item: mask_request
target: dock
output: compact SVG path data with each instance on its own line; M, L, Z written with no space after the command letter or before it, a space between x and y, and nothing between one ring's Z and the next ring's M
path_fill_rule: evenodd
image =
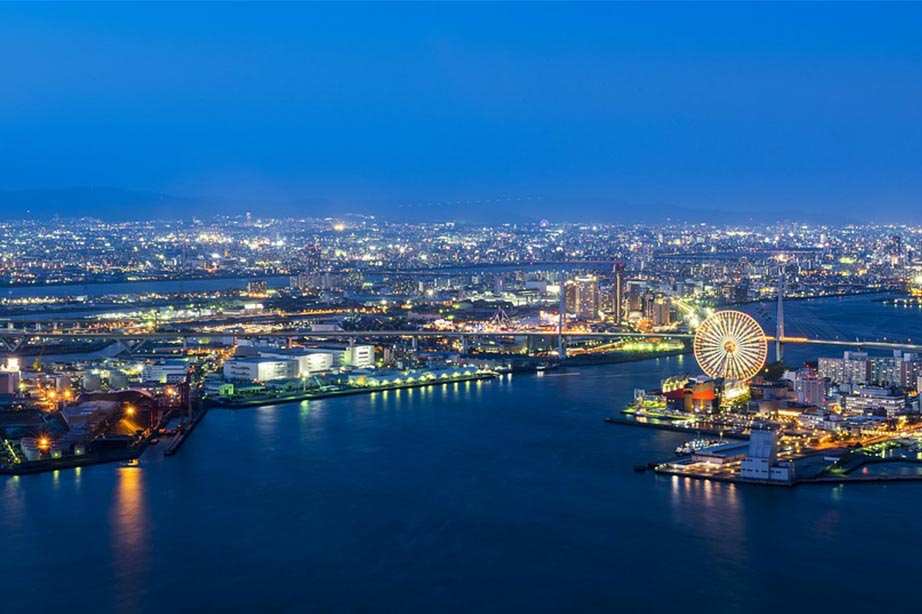
M0 468L0 475L24 475L42 473L66 469L72 469L85 466L131 460L139 457L147 447L148 443L144 442L124 449L95 452L77 456L69 455L61 458L36 460L13 464Z
M185 425L182 429L173 439L164 451L164 456L171 456L175 455L195 428L201 421L209 409L203 405L193 416L190 422Z
M497 374L490 372L486 372L473 375L453 378L449 381L438 380L368 387L353 387L336 390L323 391L299 392L287 394L261 394L250 397L232 398L210 397L206 398L205 402L212 407L234 409L331 398L401 390L487 380L496 378Z
M681 426L671 423L661 423L641 422L637 420L623 418L615 416L611 416L604 419L603 421L608 424L622 425L636 427L675 432L716 436L721 436L726 439L749 440L748 436L744 434L727 431L710 427L687 427Z

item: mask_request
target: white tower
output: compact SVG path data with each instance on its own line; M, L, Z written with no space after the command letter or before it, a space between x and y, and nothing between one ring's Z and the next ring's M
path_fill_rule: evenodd
M777 313L776 348L776 361L783 362L783 344L782 340L785 334L784 327L784 313L783 298L785 282L785 269L782 261L779 273Z

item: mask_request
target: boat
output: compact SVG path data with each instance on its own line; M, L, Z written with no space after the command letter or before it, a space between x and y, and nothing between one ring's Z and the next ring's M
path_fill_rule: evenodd
M634 471L639 473L643 473L647 471L647 465L635 465L634 467Z
M710 447L727 443L723 438L718 439L710 438L703 438L699 436L695 439L689 441L679 446L675 450L675 454L679 456L685 456L690 455L697 451Z
M125 461L124 460L123 466L128 467L136 467L140 464L138 459L134 458L133 459L129 459Z
M150 440L150 445L155 445L159 443L160 441L161 440L157 437L155 437Z

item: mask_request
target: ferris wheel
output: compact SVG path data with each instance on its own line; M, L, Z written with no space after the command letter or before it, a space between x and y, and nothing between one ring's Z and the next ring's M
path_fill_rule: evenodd
M693 344L695 357L701 369L711 378L722 378L740 381L747 381L756 375L765 363L768 350L764 332L756 320L742 312L729 310L718 312L707 318L697 329Z

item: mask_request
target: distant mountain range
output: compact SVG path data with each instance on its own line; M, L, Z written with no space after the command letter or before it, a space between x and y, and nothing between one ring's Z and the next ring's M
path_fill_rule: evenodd
M198 199L178 197L160 193L103 187L76 187L72 188L0 191L0 216L4 219L26 219L60 217L95 217L105 220L120 221L146 219L163 219L179 217L188 217L207 204Z
M546 197L525 202L513 199L474 201L451 201L412 205L397 201L359 202L351 200L347 203L322 198L263 201L210 197L189 197L149 191L90 186L52 189L0 190L0 219L17 219L93 217L109 221L188 219L195 216L207 219L216 215L242 215L249 211L256 217L309 217L342 216L348 213L374 215L394 222L419 222L456 221L478 223L519 223L536 222L545 217L553 222L651 223L658 222L702 222L722 224L772 223L781 220L815 223L826 221L823 217L809 213L768 209L755 212L741 210L731 211L677 207L666 203L633 203L610 198L584 198ZM839 217L836 222L843 224L856 222Z

